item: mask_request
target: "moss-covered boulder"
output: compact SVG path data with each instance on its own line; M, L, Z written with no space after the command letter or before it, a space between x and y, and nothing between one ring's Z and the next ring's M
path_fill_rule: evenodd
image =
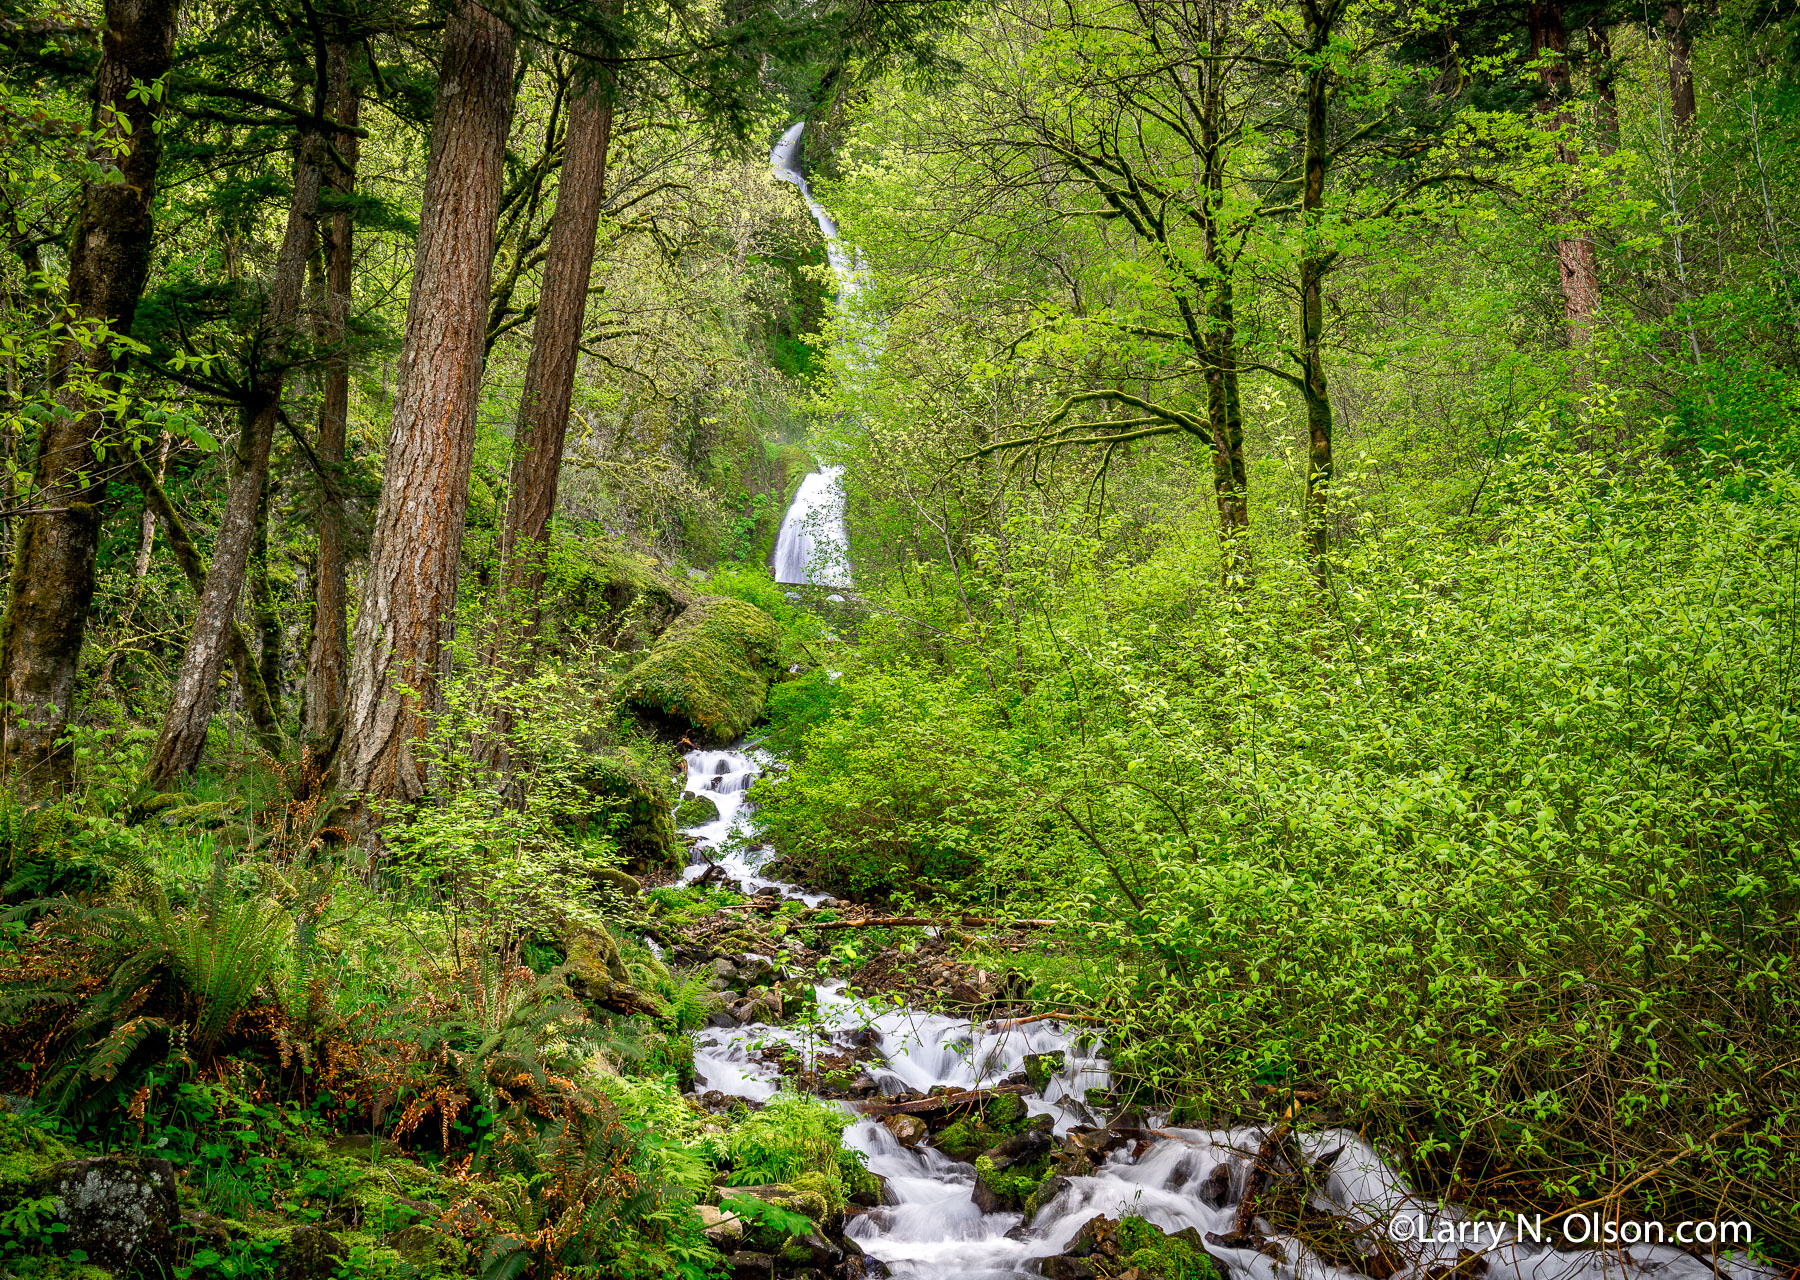
M666 784L648 766L622 751L597 752L586 761L576 780L575 797L563 805L557 824L574 834L601 831L613 837L628 867L638 872L678 867L683 859L676 838Z
M781 629L771 616L747 602L724 597L705 597L689 608L658 637L647 658L627 676L619 691L622 703L654 727L673 736L687 735L699 744L720 745L736 740L761 716L775 669Z
M678 830L687 830L717 821L720 815L716 803L708 797L701 795L695 795L681 802L674 811L673 818L674 824Z

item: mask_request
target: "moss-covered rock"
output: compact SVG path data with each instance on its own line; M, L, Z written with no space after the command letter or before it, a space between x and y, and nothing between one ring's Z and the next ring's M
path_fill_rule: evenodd
M697 795L684 800L675 808L673 816L674 824L678 830L687 830L717 821L720 815L716 803L707 796Z
M620 689L621 702L653 726L672 735L685 734L697 742L718 745L737 739L761 716L775 668L781 630L775 620L752 604L725 597L703 597L662 633L646 659L627 676Z
M664 628L688 607L693 597L683 586L644 557L625 551L596 552L591 546L569 546L567 558L558 557L551 566L550 582L556 595L555 608L544 610L552 627L556 619L583 618L593 619L600 639L618 650L639 650L649 647Z
M594 829L612 836L629 868L640 871L667 869L681 865L665 784L646 765L622 751L597 752L587 759L576 781L577 799L563 806L557 824L577 835Z

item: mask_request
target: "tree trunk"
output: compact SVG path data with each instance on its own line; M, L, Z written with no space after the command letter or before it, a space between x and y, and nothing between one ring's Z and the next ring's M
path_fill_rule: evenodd
M327 482L320 509L313 621L306 671L304 738L317 745L333 739L342 717L348 665L347 612L344 518L340 493ZM353 224L348 210L334 210L325 233L326 305L320 332L321 345L326 351L317 444L320 460L330 475L346 461L350 358L345 346L351 301ZM327 55L338 125L353 129L358 124L360 88L349 74L349 58L343 46L332 46ZM354 192L359 140L351 133L338 133L335 146L344 166L328 166L327 179L334 196L347 197Z
M1558 158L1572 169L1579 164L1579 156L1569 143L1576 123L1571 110L1571 79L1567 56L1567 38L1560 0L1534 0L1528 11L1533 58L1540 62L1539 73L1542 92L1537 107L1542 127L1560 134L1557 146ZM1560 286L1565 305L1565 319L1572 347L1586 347L1591 340L1593 317L1599 306L1599 281L1593 239L1579 224L1579 217L1573 206L1578 192L1572 180L1568 199L1557 219L1561 226L1556 243Z
M134 558L131 593L121 614L121 628L128 631L143 593L152 556L159 520L153 505L146 496L140 518L139 545ZM95 685L96 693L105 690L112 684L122 650L116 647L108 656ZM160 434L156 475L159 481L165 471L171 440L169 433L165 431Z
M1329 488L1334 474L1333 419L1323 353L1323 284L1337 253L1320 243L1325 180L1329 163L1330 66L1327 53L1342 4L1307 3L1305 9L1309 44L1305 91L1305 156L1300 206L1303 242L1299 273L1300 362L1303 370L1299 385L1305 405L1308 430L1308 461L1305 502L1308 552L1315 576L1323 582L1328 573L1329 531Z
M1674 0L1666 5L1664 16L1664 30L1668 45L1668 72L1673 120L1677 131L1685 128L1696 115L1697 104L1691 63L1692 51L1692 35L1685 6L1680 0Z
M70 781L72 756L61 744L72 716L75 680L95 585L95 565L107 474L95 453L111 432L105 416L89 397L88 383L115 384L121 370L107 343L66 342L59 353L61 413L44 425L39 442L31 502L35 512L25 518L14 553L7 611L0 629L0 665L9 715L0 718L0 761L31 790L61 787ZM92 123L97 142L93 158L117 172L84 184L80 211L69 254L67 315L72 323L99 322L120 336L129 332L148 270L152 245L152 214L161 149L155 130L162 95L133 94L134 86L157 83L170 67L179 0L107 0ZM105 144L118 140L126 145L115 161Z
M207 572L204 560L158 479L135 454L128 465L131 478L144 495L147 506L160 522L173 554L196 597L204 592ZM262 683L260 672L241 631L233 620L226 632L227 652L243 695L246 710L263 749L273 754L280 746L279 726Z
M411 799L423 794L425 781L414 751L438 698L445 629L453 619L473 451L496 227L512 101L513 32L499 17L472 0L463 0L447 23L415 266L382 491L374 524L369 566L360 596L340 774L344 784L373 796Z
M1621 135L1616 86L1617 74L1609 31L1605 25L1597 23L1588 27L1589 54L1593 65L1592 78L1596 101L1597 149L1601 155L1609 157L1616 152Z
M545 580L543 539L554 508L594 256L598 218L603 199L613 111L609 86L574 87L563 161L516 431L511 470L510 498L500 546L505 596L495 642L498 650L526 646L539 610L533 606ZM521 652L510 664L517 670L529 670L530 656ZM510 636L507 621L516 618L520 624Z
M268 529L272 496L272 484L265 469L263 492L256 513L249 572L253 614L258 635L259 671L269 699L278 710L282 704L282 681L281 658L282 625L270 579L268 562L269 550Z
M250 396L240 410L241 430L233 455L225 505L194 624L161 731L148 768L148 780L159 786L196 769L200 762L226 656L226 641L255 538L292 336L299 316L307 262L314 236L321 176L322 137L308 130L297 145L293 197L264 312Z
M1225 152L1223 134L1225 109L1224 88L1228 12L1215 9L1208 15L1209 61L1201 63L1205 81L1201 102L1201 136L1206 192L1202 221L1204 254L1210 276L1209 345L1206 360L1209 424L1213 438L1215 491L1219 515L1222 581L1228 586L1242 585L1249 571L1246 535L1249 522L1232 280L1233 261L1222 240L1218 219L1224 204Z

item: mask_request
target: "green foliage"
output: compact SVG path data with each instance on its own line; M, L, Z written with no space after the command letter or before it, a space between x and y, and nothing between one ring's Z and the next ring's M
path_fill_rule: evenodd
M1186 1240L1168 1234L1146 1219L1135 1216L1125 1216L1117 1223L1116 1238L1126 1263L1162 1280L1224 1280L1219 1269L1205 1252L1194 1247Z
M784 1092L771 1099L765 1107L746 1116L722 1136L708 1140L718 1158L730 1168L726 1179L730 1185L791 1184L806 1174L821 1174L838 1187L840 1162L851 1154L840 1147L841 1134L852 1118L828 1103Z

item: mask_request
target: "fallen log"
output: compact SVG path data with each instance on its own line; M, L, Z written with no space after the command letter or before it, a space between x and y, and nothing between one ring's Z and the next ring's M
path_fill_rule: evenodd
M899 1114L926 1114L938 1111L948 1111L981 1103L999 1096L1016 1096L1031 1092L1030 1084L1011 1084L929 1096L925 1098L901 1103L870 1103L862 1106L862 1114L878 1117Z

